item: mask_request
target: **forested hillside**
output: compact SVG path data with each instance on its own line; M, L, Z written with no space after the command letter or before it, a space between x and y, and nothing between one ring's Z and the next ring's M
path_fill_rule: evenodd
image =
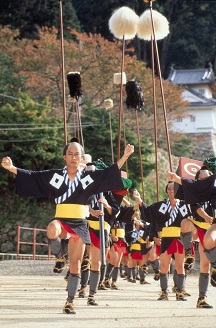
M210 61L215 67L216 39L216 25L215 21L216 1L200 0L158 0L153 2L153 9L157 10L167 18L170 24L170 33L168 37L159 42L160 57L163 77L166 77L171 65L175 65L176 68L194 68L203 67ZM140 16L150 5L142 0L107 0L103 1L95 0L63 0L63 18L65 33L65 37L70 37L67 28L73 28L83 32L100 34L105 38L109 40L113 40L113 35L109 32L108 22L114 10L122 6L127 6L134 10ZM56 0L27 0L18 2L15 0L1 1L0 22L3 26L9 25L13 28L20 28L20 37L36 38L38 35L38 28L45 26L51 27L52 26L59 27L59 2ZM150 60L149 43L136 38L132 43L136 50L137 57L150 64Z

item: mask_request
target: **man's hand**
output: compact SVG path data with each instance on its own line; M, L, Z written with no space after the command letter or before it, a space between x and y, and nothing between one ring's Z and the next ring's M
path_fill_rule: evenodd
M133 196L136 200L139 199L140 199L140 194L135 188L133 192Z
M153 239L156 245L160 246L161 244L161 238L155 237Z
M103 204L104 208L106 208L106 210L109 206L110 208L110 206L105 198L106 197L103 197L99 199L98 202Z
M15 174L17 174L17 168L13 166L13 165L12 161L10 157L5 157L3 158L1 163L2 167L11 172Z
M129 144L125 147L124 154L117 162L118 168L120 169L131 155L134 151L134 146Z
M116 236L111 235L111 238L113 242L117 242L118 241L118 237Z
M140 206L141 206L142 202L142 200L140 196L140 193L135 189L134 188L133 195L133 196Z
M4 157L2 160L1 164L5 169L10 170L10 169L13 165L12 161L10 157Z
M167 176L168 180L169 181L177 183L181 185L182 184L181 179L182 178L175 173L169 171Z
M100 210L95 210L90 208L89 211L91 215L92 216L98 218L99 218L99 217L104 215L104 212Z
M129 144L125 147L124 154L124 156L128 158L130 157L130 156L134 151L134 146Z

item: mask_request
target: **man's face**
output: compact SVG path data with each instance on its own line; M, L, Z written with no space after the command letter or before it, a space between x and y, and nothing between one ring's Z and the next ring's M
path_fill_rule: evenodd
M79 168L78 167L81 161L81 147L80 149L79 145L72 145L70 146L69 146L66 152L66 155L64 155L64 160L66 161L66 165L69 167Z
M198 177L199 181L200 179L204 179L209 176L210 176L210 174L208 170L200 170L200 172Z
M174 198L174 183L169 183L167 189L167 193L169 197L170 198Z

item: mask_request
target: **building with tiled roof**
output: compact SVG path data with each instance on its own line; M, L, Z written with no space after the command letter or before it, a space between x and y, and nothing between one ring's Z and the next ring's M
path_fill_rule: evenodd
M216 99L212 97L216 89L214 73L212 69L212 65L209 65L209 68L199 69L177 70L171 69L167 80L172 83L185 87L185 89L182 93L182 99L188 102L188 115L172 121L172 130L184 133L192 138L194 146L194 151L193 155L202 159L207 156L216 155Z

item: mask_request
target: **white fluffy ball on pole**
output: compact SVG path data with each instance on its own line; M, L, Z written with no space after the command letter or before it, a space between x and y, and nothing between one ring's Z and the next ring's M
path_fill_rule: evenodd
M149 41L150 41L152 37L154 39L153 31L152 27L151 14L149 9L148 9L141 15L139 19L137 33L139 38ZM152 10L152 14L154 26L155 34L155 39L158 40L165 38L169 33L169 23L165 16L164 16L157 11L156 10Z
M121 73L123 74L119 73L114 73L114 84L117 85L121 85L121 81L122 81L122 85L125 85L126 83L126 73L124 72Z
M109 98L107 99L105 99L103 104L105 108L105 109L109 109L113 108L113 100Z
M117 39L123 39L128 40L134 38L137 32L139 17L133 10L128 7L124 6L116 10L113 14L109 20L109 28L110 30L114 35Z

